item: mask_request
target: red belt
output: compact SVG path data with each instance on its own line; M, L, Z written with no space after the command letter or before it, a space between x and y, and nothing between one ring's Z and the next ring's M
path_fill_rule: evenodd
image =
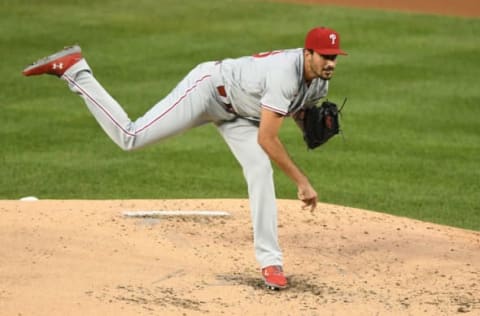
M227 97L227 92L226 94L225 86L221 85L223 86L217 86L216 88L219 95L225 98ZM222 104L227 112L236 114L236 113L232 105L231 104L223 103L222 101Z

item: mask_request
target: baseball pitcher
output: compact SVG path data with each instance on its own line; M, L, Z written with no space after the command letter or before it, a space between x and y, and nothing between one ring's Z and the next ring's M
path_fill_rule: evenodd
M335 30L324 27L317 27L310 30L306 36L304 48L287 49L268 52L237 58L201 63L188 73L174 89L141 117L132 121L120 105L96 79L92 70L83 56L79 46L70 47L39 60L22 71L25 76L48 74L57 76L66 82L71 90L82 98L89 110L109 137L123 150L130 151L155 143L189 129L208 123L215 124L242 168L247 183L254 237L255 254L267 287L275 289L285 288L288 283L283 271L282 252L279 245L277 231L277 209L271 160L296 184L299 198L305 208L315 209L318 198L317 193L306 176L289 156L279 137L279 131L285 118L292 117L303 131L305 140L311 139L311 129L323 128L331 126L332 119L324 116L326 112L312 120L306 118L309 109L317 109L316 104L327 95L330 80L333 76L337 61L337 55L347 55L340 47L340 36ZM326 141L320 138L317 145ZM310 125L305 122L319 122ZM311 149L317 146L308 144Z

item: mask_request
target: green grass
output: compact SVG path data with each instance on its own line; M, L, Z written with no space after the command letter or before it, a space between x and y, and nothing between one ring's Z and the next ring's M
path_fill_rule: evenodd
M294 124L288 119L281 136L294 159L309 176L318 190L322 201L380 211L448 225L480 230L480 91L478 87L480 20L460 18L242 0L236 1L157 1L151 0L67 1L61 0L36 2L17 0L0 2L0 68L2 72L0 100L0 199L16 199L28 195L54 199L83 198L87 199L168 198L245 198L247 194L241 170L214 127L210 125L189 131L184 135L136 152L126 153L117 148L101 130L79 98L73 95L62 82L51 77L23 78L19 72L30 62L72 43L80 43L97 77L122 104L133 119L140 116L173 87L198 62L245 55L275 49L302 46L304 34L311 27L320 24L331 26L341 33L344 48L350 56L340 58L336 75L332 81L329 99L336 101L349 97L342 119L344 138L338 137L316 151L307 151ZM296 188L284 174L275 170L278 198L296 198Z

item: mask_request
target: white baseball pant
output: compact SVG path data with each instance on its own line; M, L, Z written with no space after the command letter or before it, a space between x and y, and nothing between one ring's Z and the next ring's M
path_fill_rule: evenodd
M276 199L273 178L273 172L270 160L257 141L258 127L245 119L239 118L225 110L222 104L223 98L217 92L216 86L223 84L219 68L216 62L206 62L197 66L166 96L136 121L131 121L127 114L94 77L91 69L83 58L66 71L62 79L68 82L70 89L81 96L92 114L109 137L121 148L127 151L137 149L173 136L185 130L211 122L215 124L241 166L247 183L254 236L255 257L262 268L271 265L282 265L282 253L278 243Z

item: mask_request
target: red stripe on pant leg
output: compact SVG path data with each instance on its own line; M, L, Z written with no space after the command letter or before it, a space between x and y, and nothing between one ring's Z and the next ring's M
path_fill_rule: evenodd
M143 131L152 125L159 120L178 105L179 105L182 100L186 98L188 94L196 88L200 82L201 82L205 79L211 77L211 75L205 75L205 76L197 80L192 87L188 88L180 98L169 107L166 111L162 113L147 124L143 127L137 130L136 132L137 134Z
M206 75L196 81L193 86L187 89L182 96L162 113L156 117L150 122L143 127L139 129L132 133L124 129L120 123L114 119L113 115L103 106L97 101L71 78L65 75L64 76L68 82L75 86L78 90L90 100L107 115L108 118L124 133L130 136L135 136L139 133L145 130L159 120L178 105L180 104L182 100L186 98L188 94L192 91L197 87L199 83L208 78L212 75Z
M72 79L64 74L64 78L66 78L68 82L75 86L77 89L106 114L109 119L125 134L129 135L130 136L135 136L135 133L132 133L124 129L122 125L114 119L113 115L103 106L90 95L80 86Z

